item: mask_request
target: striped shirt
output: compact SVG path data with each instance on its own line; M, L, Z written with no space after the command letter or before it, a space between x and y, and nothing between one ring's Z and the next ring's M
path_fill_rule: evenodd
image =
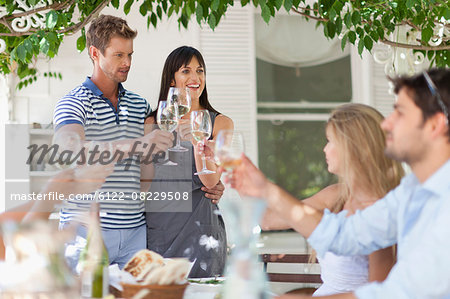
M86 140L107 141L138 138L144 135L144 121L151 111L149 103L143 98L138 95L127 90L119 83L119 99L116 110L109 99L105 98L100 90L88 77L85 82L74 89L68 94L59 100L54 111L54 119L55 131L65 124L80 124L84 127ZM110 200L115 195L117 200L101 201L101 208L102 212L101 223L103 228L133 228L145 224L144 209L144 203L132 195L140 192L140 166L137 156L115 164L113 173L108 177L99 191L104 195L108 194ZM85 200L67 200L60 211L60 222L64 223L72 220L82 212L89 209L90 202Z

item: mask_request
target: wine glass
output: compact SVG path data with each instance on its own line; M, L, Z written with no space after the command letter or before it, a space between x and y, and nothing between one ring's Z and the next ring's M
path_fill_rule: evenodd
M212 124L210 116L208 110L198 110L196 111L192 111L190 121L191 119L191 126L193 138L198 142L200 142L205 139L207 139L211 136L212 128ZM194 173L195 175L212 174L216 171L212 171L206 168L206 159L205 155L202 155L202 167L201 171Z
M55 146L56 153L51 155L49 162L55 165L58 169L62 170L76 167L77 162L81 155L81 152L83 148L82 143L80 136L75 132L69 131L62 133L55 133L52 140L52 146Z
M216 138L215 145L215 160L218 165L224 168L227 174L231 173L233 169L240 165L241 161L241 156L245 149L243 136L242 132L231 130L220 130Z
M171 103L168 101L160 101L158 106L157 119L157 123L160 129L165 131L172 132L177 128L178 122L178 109L176 103ZM169 154L166 150L165 155L168 161L162 165L176 165L178 164L169 160Z
M190 111L191 105L191 99L190 94L188 88L180 88L170 87L167 98L169 102L170 101L177 104L178 108L178 114L179 120L186 114ZM188 151L188 149L180 145L180 126L179 131L177 135L176 146L169 149L169 151L180 152L184 152Z

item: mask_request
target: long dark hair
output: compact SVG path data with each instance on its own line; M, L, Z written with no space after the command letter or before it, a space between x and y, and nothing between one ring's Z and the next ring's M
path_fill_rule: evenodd
M156 117L158 106L160 101L165 101L172 81L175 81L175 74L180 68L189 64L191 60L195 55L200 65L203 67L205 75L206 77L206 68L204 60L200 52L196 49L192 47L186 46L182 46L177 48L170 53L167 58L164 65L162 74L161 79L160 91L158 99L158 103L156 109L151 112L150 116ZM199 102L200 106L207 110L220 114L219 112L212 107L208 100L207 89L205 80L205 86L203 91L199 98Z

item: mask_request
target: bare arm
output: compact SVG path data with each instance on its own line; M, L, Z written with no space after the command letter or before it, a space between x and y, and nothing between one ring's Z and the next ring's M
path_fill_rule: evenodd
M303 203L320 211L322 211L326 208L330 209L336 201L338 197L338 187L336 184L327 187L318 192L314 195L301 201ZM264 230L279 230L292 228L286 220L281 216L283 215L278 215L275 211L271 209L267 209L262 219L261 224L261 228Z
M385 280L395 263L395 252L393 247L387 247L389 248L382 249L374 252L369 255L369 281L378 281L380 282Z
M231 185L243 195L253 196L266 199L269 208L279 215L284 218L289 225L305 237L308 238L320 222L323 216L322 212L318 210L306 205L276 185L268 181L262 172L252 164L252 162L243 154L241 165L234 170L231 180Z
M118 140L111 142L113 148L112 149L115 156L115 161L121 160L123 158L128 158L128 154L133 154L142 153L145 157L150 151L150 154L155 154L160 151L164 151L172 145L173 139L173 135L168 132L160 130L155 130L147 132L149 133L137 139L128 139ZM81 140L85 142L85 134L84 127L79 124L67 124L58 129L55 133L55 136L59 134L65 134L69 132L74 132L79 135Z
M98 164L83 166L72 169L68 169L60 172L50 179L40 192L40 194L45 195L49 194L54 195L64 194L64 199L68 199L72 194L87 194L99 189L105 181L106 177L112 173L114 168L113 164L104 165ZM37 201L34 201L28 212L23 219L24 222L39 219L47 220L50 215L53 212L55 204L61 202L58 200L41 200Z
M214 174L203 175L199 175L199 177L205 187L209 189L213 188L218 183L220 179L221 173L215 163L207 160L206 163L208 169L216 171L216 173ZM234 127L233 121L229 117L222 115L218 115L215 120L214 128L212 134L214 140L215 140L220 130L232 130ZM196 167L198 170L202 169L202 156L203 155L199 154L197 146L195 146L195 159Z

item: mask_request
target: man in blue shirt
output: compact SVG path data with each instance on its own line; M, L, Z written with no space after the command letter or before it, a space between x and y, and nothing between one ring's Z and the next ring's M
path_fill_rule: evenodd
M353 293L329 296L321 298L450 298L450 139L449 120L450 100L450 69L437 69L411 77L400 77L393 80L398 97L394 106L395 110L381 125L386 133L386 156L408 163L413 173L405 177L399 186L371 206L347 218L345 211L335 215L326 209L323 214L299 201L271 182L245 157L242 164L234 173L232 184L241 194L265 198L269 207L285 220L296 230L306 237L319 256L328 251L341 255L365 255L379 249L398 244L398 261L384 282L373 282L359 288ZM302 298L298 296L286 296L282 298Z
M123 87L122 83L126 81L131 65L133 50L133 41L138 33L129 27L126 21L114 16L102 15L92 22L87 33L87 46L93 65L93 75L58 101L54 114L55 136L77 133L82 141L96 141L100 149L104 149L100 156L111 149L119 162L115 164L114 172L108 177L98 192L105 201L101 201L101 223L103 236L111 263L118 263L121 268L138 250L146 248L146 233L144 211L144 203L141 199L140 191L148 191L143 188L146 184L141 184L149 178L141 178L141 159L138 153L145 157L165 150L173 144L173 134L162 130L152 130L148 135L144 130L144 124L151 111L149 104L145 99ZM60 214L60 227L63 228L75 220L81 211L86 211L89 207L89 201L69 200L65 202ZM80 251L85 243L86 231L85 227L79 227L77 241L67 246L66 253L70 266L75 267ZM216 201L221 197L224 188L221 183L214 188L206 191L209 198ZM119 158L119 150L125 159Z

